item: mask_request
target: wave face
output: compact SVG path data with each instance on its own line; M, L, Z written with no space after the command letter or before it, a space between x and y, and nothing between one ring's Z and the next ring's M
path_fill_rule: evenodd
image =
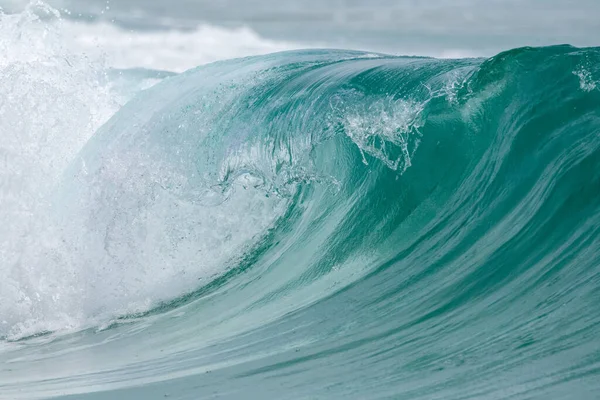
M171 398L396 398L417 399L594 398L600 387L600 49L561 47L515 49L488 59L445 60L400 57L344 51L298 51L216 63L167 78L133 98L93 135L57 176L55 183L32 213L35 218L24 240L2 249L13 256L2 289L0 398L146 399Z

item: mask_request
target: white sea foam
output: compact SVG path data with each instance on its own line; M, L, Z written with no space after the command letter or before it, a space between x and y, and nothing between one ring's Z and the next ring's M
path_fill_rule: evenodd
M202 279L222 272L228 260L268 227L280 212L277 199L268 199L258 190L236 191L222 207L207 209L190 205L163 194L152 203L135 209L126 218L119 214L127 204L109 204L101 197L97 203L90 202L67 224L56 221L49 205L65 169L96 130L127 100L105 73L112 67L141 67L179 71L217 59L282 50L291 46L262 39L247 29L229 30L204 26L190 32L133 33L105 24L92 25L62 20L56 11L42 3L32 3L22 14L0 15L0 205L0 337L17 338L44 331L77 329L103 322L119 314L146 310L158 301L172 298L201 284ZM132 181L132 170L104 168L105 185L115 185L122 181L133 185L121 198L136 204L145 201L152 174L145 174L146 180ZM87 231L83 221L100 212L114 212L104 232L97 227ZM136 165L136 171L145 167L132 156L122 160ZM148 171L165 174L170 171L147 167ZM182 262L183 258L196 259L200 257L198 263Z
M403 172L411 165L411 159L420 141L421 114L425 103L405 100L396 100L389 98L384 98L363 109L344 109L342 123L348 136L359 148L363 157L363 163L368 164L365 154L366 153L384 162L389 168ZM333 111L340 112L335 106Z
M53 186L66 166L97 128L119 108L112 96L102 68L102 60L93 60L71 52L63 46L56 12L43 4L34 4L21 14L0 16L0 119L0 273L2 277L0 281L0 336L11 332L16 323L31 326L33 331L53 328L52 323L34 327L37 323L31 316L41 308L39 301L44 293L50 293L50 297L57 300L74 288L68 285L63 292L52 287L55 281L44 278L55 273L57 264L52 259L38 270L30 264L30 257L40 248L47 246L52 237L44 221L44 209ZM60 326L70 325L70 317L65 316ZM40 17L54 19L55 23L46 24ZM63 269L61 277L72 273ZM23 334L31 332L24 328ZM40 285L33 285L35 279Z
M102 54L109 65L118 68L145 68L181 72L197 66L220 60L308 47L299 44L265 39L247 27L230 29L204 24L193 30L186 31L170 30L134 32L105 22L89 23L61 21L62 29L69 33L69 44L74 50L95 55Z
M599 82L595 80L590 72L582 66L572 73L579 78L580 86L581 90L588 92L594 91L599 83Z

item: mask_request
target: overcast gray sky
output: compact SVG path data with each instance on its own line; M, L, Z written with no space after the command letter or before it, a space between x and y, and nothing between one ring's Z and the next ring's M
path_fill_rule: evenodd
M600 0L342 0L113 0L107 4L107 0L48 0L53 6L69 8L76 15L80 13L86 18L103 18L134 29L155 29L161 27L192 28L203 22L224 26L248 26L267 38L320 43L331 46L393 52L411 50L458 49L491 54L501 50L527 45L536 46L567 43L579 46L600 46ZM0 0L0 4L9 5L21 4L22 0Z

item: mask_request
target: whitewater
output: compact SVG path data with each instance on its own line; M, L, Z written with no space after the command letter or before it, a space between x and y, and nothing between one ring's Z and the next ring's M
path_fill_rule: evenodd
M600 388L600 48L561 46L516 48L490 57L445 59L314 48L298 43L265 39L248 28L228 29L207 25L185 32L133 32L102 22L91 24L69 20L44 3L32 3L22 12L0 16L0 399L192 399L207 398L366 399L596 399Z

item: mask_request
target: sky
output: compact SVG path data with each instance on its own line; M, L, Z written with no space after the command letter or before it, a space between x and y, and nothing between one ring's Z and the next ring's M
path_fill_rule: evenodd
M64 17L81 24L73 28L73 35L82 43L98 42L109 51L119 55L123 67L131 66L135 60L140 60L139 65L180 71L193 65L225 58L296 48L316 47L353 49L402 55L422 55L438 57L467 57L492 56L501 51L524 46L543 46L557 44L570 44L581 47L600 46L600 0L297 0L45 0L52 6L61 10ZM5 12L17 12L30 0L0 0ZM178 50L186 55L188 62L167 59ZM133 46L123 46L123 32L136 32L126 38Z
M192 28L203 22L226 27L246 26L263 36L272 39L316 43L332 46L359 48L367 50L393 52L448 49L488 53L526 45L536 46L567 43L579 46L600 46L600 0L339 0L123 0L108 2L104 0L49 0L55 6L68 8L76 14L105 18L135 29L165 27Z

